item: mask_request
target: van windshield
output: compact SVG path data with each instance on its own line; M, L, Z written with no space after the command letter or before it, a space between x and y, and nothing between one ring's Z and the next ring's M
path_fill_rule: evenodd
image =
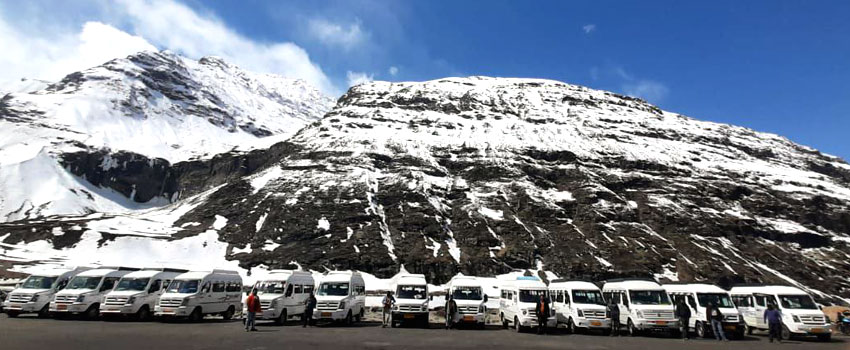
M457 286L452 293L452 298L458 300L482 300L482 292L480 287L472 286Z
M422 300L427 299L426 286L422 285L398 285L397 295L399 299L413 299Z
M629 293L629 298L632 304L639 305L671 305L668 295L664 291L656 290L630 290Z
M170 283L167 292L172 293L186 293L190 294L197 293L200 281L196 280L175 280Z
M151 278L122 278L119 282L114 291L144 291L146 288L150 279Z
M328 282L326 283L322 283L319 290L317 294L319 296L345 296L349 295L349 283L345 282Z
M540 296L547 296L547 291L543 290L519 290L519 301L527 303L535 303L540 300Z
M257 284L256 288L258 295L267 294L283 294L285 289L285 282L281 281L262 281Z
M54 282L56 281L57 277L32 276L31 276L22 284L21 288L28 289L47 289L51 288Z
M100 283L102 277L92 277L76 276L71 280L66 289L96 289Z
M809 295L779 295L780 300L782 308L787 309L810 309L817 310L818 308L816 304Z
M602 296L600 292L596 290L574 290L572 293L573 301L574 303L585 304L589 304L606 305L605 301Z
M723 293L697 293L697 297L700 305L702 306L706 306L710 303L715 306L721 308L733 308L735 307L731 299L727 294Z

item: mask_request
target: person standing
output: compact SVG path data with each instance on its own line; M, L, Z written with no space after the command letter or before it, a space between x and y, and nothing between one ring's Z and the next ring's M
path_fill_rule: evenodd
M388 324L391 325L392 319L392 309L396 301L392 295L393 292L387 291L382 301L383 310L382 311L382 328L386 328Z
M546 334L547 330L548 317L551 311L550 306L548 300L545 295L541 294L537 302L536 309L538 324L538 334Z
M712 303L710 301L707 305L706 310L707 320L710 324L713 332L717 341L728 341L723 330L723 326L722 323L723 319L723 315L720 311L718 307Z
M261 304L255 288L248 297L246 301L247 311L247 316L245 326L245 331L258 331L255 327L256 312L262 312Z
M452 328L454 321L454 317L457 311L456 303L453 299L451 294L446 296L446 304L445 309L446 317L445 315L446 320L445 327L447 330Z
M689 306L685 303L684 298L680 298L677 303L675 310L675 316L679 319L680 325L680 330L682 334L682 340L689 340L689 320L692 314Z
M312 326L313 312L316 306L317 300L312 292L308 298L305 308L304 314L302 318L303 322L302 327L306 328L308 325Z
M782 317L781 312L772 304L768 304L767 310L765 312L763 316L764 320L768 324L769 328L769 339L771 343L776 339L777 341L781 343L782 339L781 333L782 325L781 321Z
M608 304L607 308L611 321L611 336L619 336L620 328L620 312L619 307L614 301L612 297Z

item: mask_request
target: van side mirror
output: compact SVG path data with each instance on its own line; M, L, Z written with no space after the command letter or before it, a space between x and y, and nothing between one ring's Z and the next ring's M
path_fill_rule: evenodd
M483 300L486 304L488 301L488 295L485 294L483 297Z

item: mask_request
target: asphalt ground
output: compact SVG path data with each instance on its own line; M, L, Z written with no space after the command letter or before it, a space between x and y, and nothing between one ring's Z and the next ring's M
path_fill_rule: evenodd
M290 321L284 327L261 321L257 324L258 332L246 332L241 320L226 321L210 317L199 323L173 322L97 321L71 319L65 320L41 319L29 315L12 319L0 314L0 349L39 349L64 350L87 349L252 349L336 349L470 349L483 350L506 349L611 349L623 350L664 349L850 349L850 337L836 336L828 343L810 339L796 339L779 344L769 343L766 334L757 333L743 340L726 342L704 339L686 341L662 336L610 337L594 334L566 334L560 331L547 335L538 335L534 333L519 333L496 326L488 326L485 330L471 329L444 330L438 323L432 323L429 329L419 328L382 328L378 322L365 322L349 326L331 324L302 328L299 321Z

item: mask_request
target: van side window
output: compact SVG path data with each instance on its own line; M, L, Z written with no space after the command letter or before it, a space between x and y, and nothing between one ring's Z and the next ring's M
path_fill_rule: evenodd
M618 293L620 300L621 298L621 303L627 307L629 307L629 301L625 293L621 292L619 293Z
M556 297L556 301L561 303L565 302L564 293L563 291L557 291Z
M212 291L216 293L226 292L225 291L225 283L223 282L215 282L212 287Z
M734 296L732 297L734 304L738 307L752 307L753 305L752 298L749 296Z
M764 296L756 295L755 297L755 301L758 306L766 306L766 302L765 304L766 299Z
M231 293L232 292L241 292L241 286L239 283L235 282L232 282L228 283L226 288L227 292Z
M286 297L288 297L292 295L293 293L293 285L291 284L290 283L287 287L285 294Z
M315 288L311 285L305 285L304 288L304 293L308 294L312 294L313 292L313 288Z
M160 280L154 280L148 290L150 294L158 291L159 289L160 291L162 281Z
M203 284L201 289L201 293L207 293L210 291L211 283L209 282L207 282Z
M688 295L687 298L687 302L693 309L697 309L697 305L693 295Z
M303 292L303 286L299 284L294 286L294 293L297 294L302 294Z
M113 289L115 285L115 283L121 278L115 277L109 277L104 279L102 287L101 286L100 291L105 291Z
M165 280L161 286L161 289L165 290L170 284L171 282L171 280Z

